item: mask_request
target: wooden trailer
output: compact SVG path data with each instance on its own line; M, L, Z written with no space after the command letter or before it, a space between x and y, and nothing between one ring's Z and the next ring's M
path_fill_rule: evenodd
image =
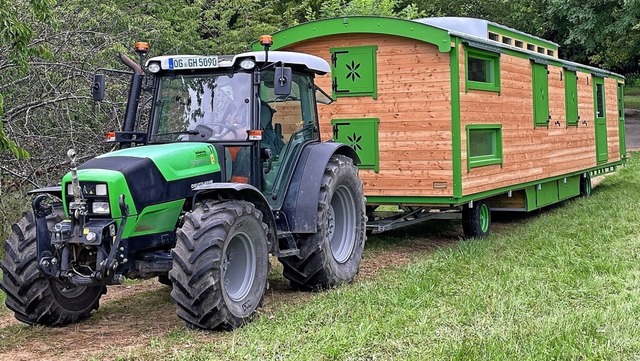
M318 79L317 84L332 92L334 103L320 107L321 137L349 144L361 158L360 175L364 183L370 230L382 231L432 218L461 217L465 234L472 237L482 237L490 231L490 210L531 211L591 191L591 177L616 170L626 159L623 99L624 77L615 73L560 59L558 44L485 20L466 18L431 18L412 21L379 17L345 17L305 23L275 33L273 49L308 53L324 58L331 64L332 73ZM389 217L374 212L379 205L398 205L400 212Z

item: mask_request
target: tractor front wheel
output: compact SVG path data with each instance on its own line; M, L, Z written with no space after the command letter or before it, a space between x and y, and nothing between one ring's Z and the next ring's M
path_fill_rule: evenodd
M5 291L7 296L5 302L8 308L14 311L16 319L31 325L38 324L48 326L60 326L80 321L89 317L92 311L98 309L101 296L107 291L105 286L83 286L67 287L42 273L38 268L37 244L35 219L32 213L28 212L24 214L21 220L12 226L12 232L4 244L5 255L0 265L3 275L0 287ZM47 225L51 231L54 224L62 220L62 209L54 206L53 212L47 218Z
M335 287L341 284L352 282L358 272L363 253L365 238L365 224L366 220L362 182L358 176L358 170L350 158L340 155L334 155L326 166L321 185L318 203L317 215L318 231L313 234L301 234L296 237L297 246L300 250L300 255L279 258L284 267L283 276L289 280L292 287L305 290L314 290Z
M266 289L269 266L267 228L266 224L262 222L262 214L253 204L243 201L231 201L221 202L208 201L198 204L194 210L185 216L185 223L177 232L177 243L173 251L173 267L168 276L174 284L171 295L177 306L177 315L191 328L232 330L248 322L261 304Z

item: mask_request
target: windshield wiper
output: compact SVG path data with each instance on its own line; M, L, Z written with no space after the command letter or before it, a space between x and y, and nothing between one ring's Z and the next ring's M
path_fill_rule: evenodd
M171 132L163 133L158 133L151 135L155 137L157 136L172 135L188 134L189 135L199 135L202 133L199 131L194 129L192 130L187 130Z

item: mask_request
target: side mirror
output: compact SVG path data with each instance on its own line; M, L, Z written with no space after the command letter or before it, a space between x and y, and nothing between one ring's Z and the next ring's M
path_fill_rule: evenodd
M94 78L92 88L92 96L94 101L101 101L104 99L105 93L105 83L104 74L94 74Z
M292 69L289 67L285 67L281 66L275 68L274 77L274 91L275 95L280 96L287 96L291 94L291 89Z

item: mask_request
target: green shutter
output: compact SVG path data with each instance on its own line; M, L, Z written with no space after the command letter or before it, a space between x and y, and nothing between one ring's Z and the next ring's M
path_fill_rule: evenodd
M332 89L334 98L345 96L370 96L377 99L377 79L376 54L377 46L359 46L361 47L338 48L330 48L332 64Z
M564 74L565 76L565 94L566 116L566 122L567 126L577 126L578 122L578 113L577 90L577 76L575 71L565 70Z
M547 126L549 122L549 109L548 86L548 75L547 64L532 63L533 75L533 95L534 117L534 126Z
M358 119L333 119L331 123L333 127L333 140L340 143L346 144L355 150L361 161L358 168L365 169L372 169L377 173L379 169L379 157L378 130L379 118L360 118Z

